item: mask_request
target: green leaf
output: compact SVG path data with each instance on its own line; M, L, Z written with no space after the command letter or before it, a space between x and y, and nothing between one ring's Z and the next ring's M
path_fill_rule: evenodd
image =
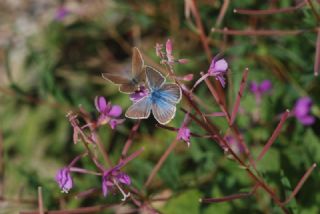
M185 213L192 214L196 214L200 213L199 210L200 205L199 200L201 196L200 192L197 190L190 190L183 193L177 197L170 200L165 207L161 210L163 213L170 214L187 214Z

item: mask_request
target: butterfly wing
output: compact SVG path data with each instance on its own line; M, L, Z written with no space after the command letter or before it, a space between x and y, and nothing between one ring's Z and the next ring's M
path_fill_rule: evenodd
M167 83L169 84L165 84L159 89L159 93L164 97L164 99L168 100L173 103L179 103L181 99L182 95L181 89L180 88L177 84L173 83Z
M169 123L174 117L175 116L176 108L175 104L168 100L162 98L158 98L157 100L152 103L152 112L154 117L159 123L164 125L165 124Z
M129 84L131 81L131 74L126 70L124 71L123 71L115 73L107 72L108 73L103 73L102 76L103 78L110 81L115 84Z
M165 82L165 78L160 72L149 66L146 66L146 77L147 87L148 85L149 89L154 90L161 88L161 87Z
M143 74L143 68L144 62L141 54L138 48L136 47L133 48L132 65L132 76L135 77L141 76L140 75L142 72Z
M153 99L152 107L152 111L155 118L160 124L166 124L171 121L174 117L176 112L176 105L181 99L181 91L180 87L176 84L175 84L169 83L171 84L164 84L158 91L156 97L156 99Z
M145 71L143 67L144 62L143 61L141 54L138 48L134 47L133 50L132 63L132 67L131 71L127 70L123 70L120 72L114 73L116 72L111 72L103 73L103 78L104 78L112 82L112 83L120 85L119 90L120 92L127 93L131 93L138 89L138 86L145 81Z
M149 117L150 115L152 103L150 98L151 97L147 96L145 97L144 97L130 106L127 111L126 110L125 116L132 119L144 119Z
M123 93L130 94L134 92L136 90L137 86L137 85L131 82L127 84L124 84L120 85L119 90L119 91Z

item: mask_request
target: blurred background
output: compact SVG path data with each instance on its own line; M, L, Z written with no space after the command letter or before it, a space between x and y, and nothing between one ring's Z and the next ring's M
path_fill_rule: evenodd
M155 51L155 43L165 43L169 37L174 43L174 57L190 59L187 64L175 65L175 72L179 75L194 74L194 80L186 83L190 87L200 76L200 71L207 71L210 64L200 39L196 20L188 5L189 0L118 0L68 0L64 1L44 0L1 0L0 5L0 206L0 213L13 213L37 209L37 188L42 185L45 209L52 210L117 203L121 196L111 195L106 198L99 194L79 199L73 197L78 193L101 185L100 177L81 175L74 176L74 187L69 194L62 194L54 179L56 171L67 164L84 150L81 144L74 145L72 141L72 128L65 116L68 112L82 106L94 116L99 116L94 107L94 96L102 96L126 109L131 103L128 96L119 92L117 86L111 84L100 76L104 71L130 69L132 47L139 47L146 64L162 69ZM269 0L262 3L252 0L231 1L227 0L201 0L195 1L210 48L212 56L221 53L228 62L230 69L226 91L227 102L232 109L244 68L250 68L249 81L271 80L272 89L261 96L261 101L257 102L255 93L246 90L243 97L237 123L250 149L256 156L271 135L285 109L293 110L280 135L258 167L266 181L273 187L282 199L289 195L304 173L312 164L320 162L319 121L320 86L319 77L314 76L317 30L320 23L320 5L318 1L310 1L292 12L261 16L243 15L232 12L236 8L255 9L285 8L299 5L303 1L285 0ZM214 204L199 204L199 197L220 197L249 190L252 183L246 173L233 162L227 159L215 142L200 138L192 138L190 149L182 141L165 162L148 193L169 198L169 200L153 205L162 213L282 213L262 190L254 196L230 202ZM132 178L134 187L141 188L156 162L175 137L177 133L155 127L156 122L153 118L143 121L132 150L145 146L143 154L129 164L125 170ZM320 213L320 171L316 169L296 197L286 206L294 213ZM117 160L134 121L128 119L114 131L102 126L100 133L112 159ZM297 33L280 33L265 36L227 35L220 31L224 28L242 30L262 29L284 31L301 30ZM309 124L303 123L294 109L298 99L308 96L312 101L306 108L313 122ZM203 83L195 92L207 107L206 111L215 112L220 110L206 87ZM185 115L179 110L170 126L179 127ZM228 126L223 118L212 118L224 134ZM193 133L206 134L196 124L191 123L190 128ZM83 168L93 168L92 164L85 160L80 162ZM104 213L125 213L118 209L102 211ZM187 105L183 100L181 106Z

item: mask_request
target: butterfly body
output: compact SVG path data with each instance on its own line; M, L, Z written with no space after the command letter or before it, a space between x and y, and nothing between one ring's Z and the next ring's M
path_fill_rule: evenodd
M144 119L149 117L151 112L157 121L161 124L166 124L172 120L175 115L176 109L176 104L180 102L181 98L181 91L180 87L176 84L172 83L165 83L165 79L162 74L151 67L147 65L146 70L146 83L148 90L148 94L144 97L130 106L126 113L126 117L134 119Z

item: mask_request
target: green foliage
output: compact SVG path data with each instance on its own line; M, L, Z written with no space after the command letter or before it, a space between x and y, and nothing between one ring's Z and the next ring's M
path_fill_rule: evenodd
M101 95L107 97L108 101L122 106L125 110L131 103L127 95L118 92L118 87L102 79L101 73L111 70L121 71L131 67L131 47L136 46L142 50L146 64L164 69L154 51L155 43L164 43L168 37L174 41L174 56L190 59L187 64L175 65L174 69L178 76L194 73L194 82L184 82L189 88L200 76L200 71L208 71L209 63L199 39L198 30L193 17L186 19L184 12L184 1L169 1L147 0L143 1L106 1L106 5L91 1L93 13L88 5L62 21L53 20L46 17L37 17L37 32L27 36L16 33L6 48L4 55L6 72L0 73L0 133L3 137L4 153L3 157L4 169L0 167L0 177L4 175L4 198L37 200L37 186L43 186L44 202L46 209L59 209L61 205L70 208L118 203L121 196L111 194L105 199L101 193L101 177L75 174L74 179L75 186L68 195L63 195L54 180L57 169L67 165L75 157L84 151L82 142L74 145L72 139L72 129L65 115L70 111L76 111L81 104L95 119L98 115L94 106L94 96ZM287 109L292 110L297 99L303 96L310 96L314 102L312 113L318 120L311 126L302 126L292 114L288 119L279 136L261 161L256 164L260 174L277 192L281 198L287 197L308 168L314 163L320 163L319 118L320 90L318 77L313 76L316 35L315 30L319 22L309 4L291 13L255 17L232 13L234 8L261 9L288 7L293 5L292 1L265 1L242 0L231 1L220 28L226 27L239 30L254 29L266 29L285 30L304 29L304 33L294 36L226 36L210 31L215 25L223 1L196 1L210 45L212 54L223 53L230 66L230 82L225 89L228 108L232 108L239 89L243 71L247 66L250 70L248 81L272 80L273 90L264 96L258 106L253 94L245 90L236 122L254 158L258 156L279 122L280 115ZM199 203L200 197L221 197L237 193L250 191L253 184L245 170L238 167L234 160L227 159L217 142L207 137L191 137L191 147L180 141L175 150L168 158L154 179L154 186L144 190L144 183L160 157L176 136L176 132L158 128L154 119L150 118L142 122L128 154L144 146L144 153L123 169L132 177L132 187L143 190L146 195L161 195L163 190L170 192L170 199L156 207L163 213L169 214L190 213L278 213L282 212L262 190L247 198L224 203L206 204ZM319 173L316 169L297 196L286 207L293 213L320 213ZM135 121L128 120L114 131L106 126L98 130L101 138L113 162L119 159L124 144ZM204 105L199 108L206 114L221 111L204 83L195 88L195 93ZM190 108L188 101L182 100L178 107L177 114L170 126L179 127L185 118L179 107ZM222 134L231 133L225 118L209 118L220 130ZM99 188L94 196L78 199L73 196L90 188ZM193 133L203 136L209 134L193 121L189 127ZM98 170L85 157L78 165L91 170ZM315 12L320 13L320 4L313 0ZM36 204L22 205L35 210ZM18 24L11 27L20 32ZM32 22L26 26L32 28ZM2 79L9 80L2 84Z

